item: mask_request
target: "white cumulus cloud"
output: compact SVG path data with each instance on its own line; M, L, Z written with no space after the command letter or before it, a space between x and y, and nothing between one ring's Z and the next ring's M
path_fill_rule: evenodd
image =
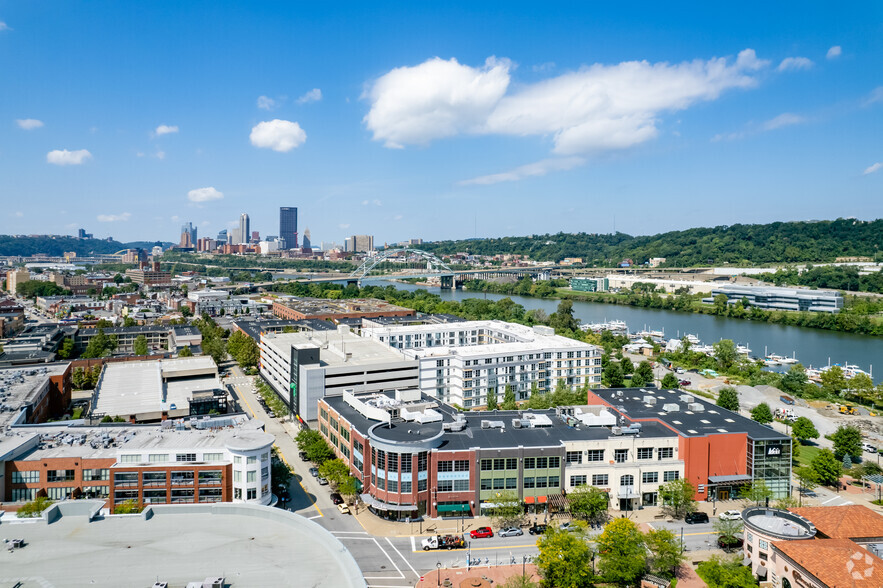
M286 120L274 119L275 120L261 122L252 128L250 135L251 144L256 147L272 149L279 152L288 152L304 143L307 137L305 132L298 123Z
M342 223L338 225L340 229L348 229L350 226L350 224L348 223Z
M489 185L502 182L517 181L530 177L543 176L550 172L568 170L586 163L583 157L565 157L548 159L517 167L510 171L482 176L459 182L458 185L464 186L471 185Z
M784 72L782 71L801 70L807 70L812 68L814 64L810 59L803 57L788 57L783 59L777 68L777 71Z
M523 86L509 92L511 62L504 59L489 58L483 67L475 68L435 58L417 66L394 69L377 80L365 94L372 104L364 121L376 140L383 140L388 147L401 147L407 144L425 144L436 139L463 133L552 137L556 154L570 156L628 148L657 137L659 117L664 113L686 109L696 102L715 100L727 89L754 87L757 83L754 73L770 64L758 58L753 49L745 49L734 59L716 58L671 64L634 61L612 65L596 64ZM548 160L510 173L523 178L554 165Z
M878 162L873 164L864 170L863 175L868 175L876 172L883 168L883 162Z
M66 150L54 150L47 153L47 162L51 164L64 166L65 165L79 165L84 163L92 157L91 153L85 149L71 151L64 149Z
M3 31L12 30L11 27L8 26L6 22L2 21L0 21L0 31Z
M762 130L767 131L773 130L806 122L804 117L791 113L783 113L763 123Z
M262 95L257 98L256 104L259 109L270 110L274 109L277 105L277 101L265 95Z
M44 124L41 120L29 118L25 119L17 119L16 124L22 129L27 130L31 130L40 128L44 126Z
M303 104L311 102L319 101L323 98L322 93L320 88L314 88L298 98L296 102L299 104Z
M383 141L387 147L400 148L407 144L426 144L433 140L456 135L465 132L474 132L483 127L492 111L509 87L511 63L507 60L490 57L483 66L475 68L461 64L455 59L445 60L434 58L416 66L396 68L377 79L363 96L371 101L371 109L363 120L375 140Z
M128 221L131 217L131 213L126 212L119 214L101 214L96 217L99 222L109 222Z
M831 47L827 52L826 56L829 60L838 58L842 53L842 47L838 45Z
M158 136L169 134L178 133L179 127L175 125L171 125L161 124L155 130L155 134Z
M188 200L197 203L207 202L222 199L224 194L213 187L205 187L203 188L193 189L188 192Z

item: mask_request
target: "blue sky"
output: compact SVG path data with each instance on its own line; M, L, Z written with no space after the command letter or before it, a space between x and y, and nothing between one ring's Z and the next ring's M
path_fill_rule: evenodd
M430 240L570 231L652 233L696 226L845 217L883 217L883 6L879 3L742 3L722 9L673 3L409 3L405 3L69 2L0 2L0 234L74 233L80 226L100 237L177 240L182 222L193 221L204 235L214 235L246 212L261 235L278 234L278 206L298 206L301 232L309 226L314 241L340 241L349 234L374 234L377 244L416 237Z

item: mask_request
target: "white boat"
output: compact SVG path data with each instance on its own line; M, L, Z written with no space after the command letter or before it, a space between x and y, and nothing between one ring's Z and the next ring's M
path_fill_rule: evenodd
M700 344L700 340L698 336L693 334L685 334L684 336L691 345L698 345Z
M743 345L737 345L736 348L737 353L741 355L748 355L750 354L752 350L748 347Z

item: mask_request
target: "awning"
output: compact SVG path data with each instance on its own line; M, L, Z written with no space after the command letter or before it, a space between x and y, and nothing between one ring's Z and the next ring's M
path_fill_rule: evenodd
M745 557L744 559L743 557L742 565L745 566L750 566L752 562L751 558L747 557Z
M468 512L471 510L469 504L441 504L437 505L437 512Z
M752 477L747 475L738 475L709 476L708 481L709 485L743 483L752 481Z
M387 503L377 500L368 493L360 495L362 502L369 506L379 510L386 510L406 512L415 511L419 509L414 505L396 505Z
M767 576L767 572L768 572L767 568L763 566L758 566L758 567L756 571L756 575L760 578L764 578Z
M527 504L534 504L536 501L535 497L531 496L529 496L524 498L524 503Z
M547 502L548 498L547 496L541 496L537 497L537 503L538 503L542 504Z

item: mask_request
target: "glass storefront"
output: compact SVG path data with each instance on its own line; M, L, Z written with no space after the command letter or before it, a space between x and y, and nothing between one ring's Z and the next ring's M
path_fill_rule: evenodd
M772 499L779 499L789 496L791 492L791 439L782 439L760 440L749 439L748 464L748 474L754 480L763 480L772 493Z

